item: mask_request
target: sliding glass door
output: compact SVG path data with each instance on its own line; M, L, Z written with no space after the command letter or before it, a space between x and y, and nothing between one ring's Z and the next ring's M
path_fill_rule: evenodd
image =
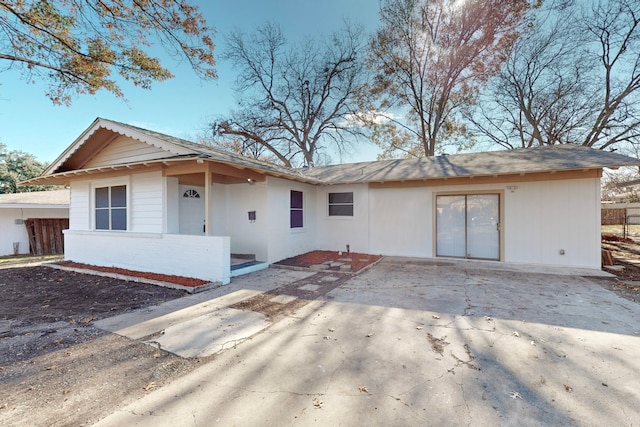
M436 256L499 260L500 256L500 194L469 194L467 195L442 195L436 196Z

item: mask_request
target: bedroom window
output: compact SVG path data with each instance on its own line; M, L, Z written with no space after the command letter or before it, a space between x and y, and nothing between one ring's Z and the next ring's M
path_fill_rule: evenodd
M328 193L328 212L329 216L353 216L353 192L343 192L339 193Z
M97 230L127 230L126 186L122 185L121 186L101 187L95 189L95 222Z
M291 190L290 195L290 228L303 228L303 192Z

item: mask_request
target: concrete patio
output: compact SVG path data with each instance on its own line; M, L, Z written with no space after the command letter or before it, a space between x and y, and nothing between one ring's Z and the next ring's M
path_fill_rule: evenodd
M640 306L609 291L597 281L608 279L579 276L586 271L558 269L534 272L527 266L505 268L504 264L388 258L359 276L269 269L236 278L228 285L146 310L96 322L98 326L188 357L204 357L202 367L105 418L98 426L257 425L609 425L631 426L640 424L638 379L640 375Z

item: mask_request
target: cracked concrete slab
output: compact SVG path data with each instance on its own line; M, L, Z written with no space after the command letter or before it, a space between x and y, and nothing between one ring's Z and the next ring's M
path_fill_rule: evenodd
M226 349L237 345L259 332L268 327L270 323L264 314L254 312L227 308L222 308L210 313L195 317L168 327L162 331L160 336L145 342L155 345L159 348L185 358L196 357L207 357Z
M640 374L640 305L618 297L590 278L477 267L474 263L417 263L411 260L396 259L380 263L361 275L353 277L283 317L239 345L223 350L202 367L105 418L98 426L135 426L214 425L471 425L532 426L555 425L608 425L635 426L640 424L638 378ZM259 271L253 280L264 278Z

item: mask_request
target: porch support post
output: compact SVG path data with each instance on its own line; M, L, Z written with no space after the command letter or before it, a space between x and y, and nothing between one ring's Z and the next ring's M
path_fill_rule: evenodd
M212 186L212 173L211 171L212 163L207 161L206 163L205 180L205 236L212 236L211 212L212 214L212 196L211 192Z

